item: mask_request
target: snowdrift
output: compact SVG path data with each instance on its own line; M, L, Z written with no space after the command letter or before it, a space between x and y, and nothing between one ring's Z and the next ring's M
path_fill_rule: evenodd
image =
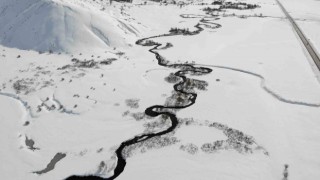
M98 49L103 49L111 47L124 47L133 42L139 36L139 32L137 25L124 19L120 13L114 12L110 6L103 10L86 0L79 1L69 0L0 0L0 43L4 46L26 50L61 52L69 52Z

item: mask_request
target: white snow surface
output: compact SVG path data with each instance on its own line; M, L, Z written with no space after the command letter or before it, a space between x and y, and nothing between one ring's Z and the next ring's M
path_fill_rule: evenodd
M150 2L143 6L143 1L136 1L132 4L114 3L110 6L107 1L71 0L0 0L0 143L0 179L53 180L66 178L72 175L96 174L105 177L111 176L116 164L115 149L124 141L147 131L158 131L167 128L168 122L162 122L160 117L154 118L143 117L143 113L146 108L156 104L163 105L172 94L174 84L165 81L166 76L178 70L159 66L153 54L147 51L151 48L139 46L133 43L140 38L164 34L174 27L193 29L200 19L196 18L186 19L179 16L183 14L205 15L201 9L208 6L199 3L212 1L197 1L181 8L175 5L168 5ZM296 34L274 0L248 0L243 2L260 4L261 8L241 11L229 9L214 22L223 25L217 29L205 29L200 34L192 36L174 36L151 39L164 44L170 42L174 47L157 51L171 62L193 62L197 66L209 67L213 70L210 74L199 76L186 75L188 78L206 81L208 86L205 91L196 90L198 95L195 105L177 112L177 117L184 120L193 120L190 125L180 124L173 134L164 136L176 138L176 143L160 148L133 151L122 174L116 179L191 180L197 179L246 180L318 180L320 176L320 85L309 63L310 58ZM253 138L255 147L252 153L240 153L232 148L209 153L200 150L203 144L228 139L222 130L210 127L215 122L239 131ZM295 13L307 14L312 9L314 19L319 18L315 5L311 9L312 0L281 0L295 18ZM32 173L44 169L56 153L65 153L66 157L59 161L52 171L39 175ZM109 65L99 65L91 68L77 67L74 58L83 61L93 60L97 62L115 60ZM199 148L196 154L192 154L180 148L191 143ZM318 42L310 28L301 27L314 43ZM33 140L35 150L31 150L26 143L26 138ZM284 178L284 165L288 163L288 179ZM293 2L306 5L306 9L299 9ZM148 129L148 123L159 124L155 129ZM314 26L316 34L320 30L319 26ZM129 104L130 100L139 104L135 106ZM106 166L99 168L102 161ZM41 54L35 51L47 51ZM47 53L50 49L55 53Z
M319 55L320 49L320 30L319 32L320 26L320 1L318 0L281 0L281 1L287 10L290 15L294 18L296 22L302 30L307 37L316 48Z
M27 50L62 52L87 51L117 47L126 47L133 42L133 39L141 34L139 25L133 22L126 20L124 16L120 14L118 9L110 10L110 5L102 4L99 6L88 0L84 1L70 0L0 0L0 44L5 46Z

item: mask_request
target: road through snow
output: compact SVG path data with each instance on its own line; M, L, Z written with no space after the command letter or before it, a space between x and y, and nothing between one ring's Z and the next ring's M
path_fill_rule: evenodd
M297 24L294 20L289 14L281 3L280 1L276 0L281 9L284 13L292 25L294 29L300 38L304 45L307 50L318 68L320 71L320 58L317 52L311 43L301 30Z

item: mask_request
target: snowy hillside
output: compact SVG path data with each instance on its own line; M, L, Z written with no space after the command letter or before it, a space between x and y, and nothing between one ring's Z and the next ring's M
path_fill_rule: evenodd
M134 42L133 40L141 33L137 24L128 22L124 18L119 12L115 12L108 9L109 5L102 0L100 4L87 0L83 1L69 0L0 0L0 44L5 46L27 50L62 52L68 52L108 48L109 47L125 47Z

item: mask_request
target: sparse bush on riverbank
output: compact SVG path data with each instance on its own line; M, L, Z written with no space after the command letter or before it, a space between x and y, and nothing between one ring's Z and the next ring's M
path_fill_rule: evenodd
M172 34L179 35L179 34L188 35L193 35L193 32L189 31L189 29L187 28L182 29L178 28L172 28L168 31Z
M245 10L259 8L260 6L256 4L251 4L240 2L225 2L219 7L222 9L232 9Z
M194 90L195 88L199 90L206 90L206 88L208 85L209 84L205 81L202 81L194 79L189 79L189 77L183 85L182 84L182 89L186 92L194 92L192 93L196 92Z
M173 47L173 44L171 43L166 43L166 45L160 49L164 50L172 47Z
M175 83L179 82L181 78L177 76L174 75L174 73L170 73L169 76L165 77L165 81L171 83Z
M109 65L113 63L111 62L118 60L115 58L108 58L104 60L100 61L95 61L94 59L90 60L83 60L83 61L76 58L74 58L70 61L74 64L69 64L58 68L58 70L62 70L69 69L76 70L78 68L98 68L100 63L100 65Z
M226 140L219 140L212 143L206 143L202 145L201 150L206 153L212 153L216 152L220 150L227 150L231 149L235 150L240 153L253 153L254 150L262 150L264 154L268 155L268 152L264 150L261 146L257 145L257 144L252 136L247 135L240 131L229 127L225 125L217 123L216 123L209 124L209 127L214 127L218 129L223 131L223 133L229 138Z
M136 109L139 108L139 101L141 100L137 99L128 99L126 100L125 101L125 102L128 107Z
M160 44L154 41L150 40L144 40L146 41L142 41L144 42L140 45L145 46L149 46L160 45Z
M174 91L170 97L168 97L165 103L165 106L184 106L188 104L189 102L190 95L187 94Z
M161 136L157 136L141 142L125 147L123 151L122 150L122 154L125 159L130 157L134 154L139 152L140 150L140 153L144 153L148 150L155 149L163 148L164 147L178 143L179 141L177 138L172 136L172 134L168 134L168 135Z
M223 10L220 8L215 8L208 7L201 9L207 14L212 14L214 12L220 12Z
M144 126L146 129L145 128L144 133L159 132L157 131L163 130L169 128L172 124L168 116L164 115L161 115L160 118L157 119L150 122L145 123Z
M222 5L224 1L220 0L214 0L216 1L212 2L212 5Z
M180 146L180 150L181 150L193 155L197 153L199 148L194 144L190 143L189 144L183 145Z

